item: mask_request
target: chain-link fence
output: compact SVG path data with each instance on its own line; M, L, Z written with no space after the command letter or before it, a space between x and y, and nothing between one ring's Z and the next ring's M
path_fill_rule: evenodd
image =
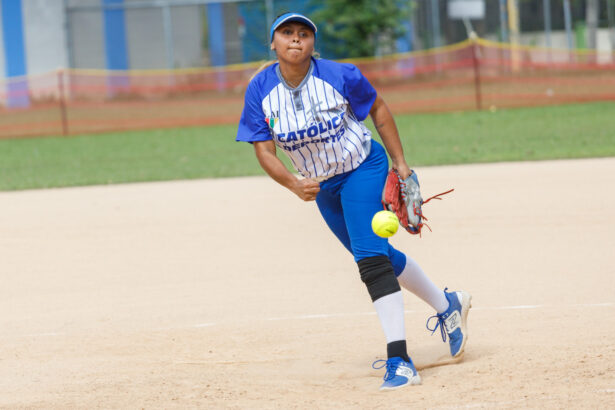
M252 0L215 2L211 0L68 0L66 5L69 57L69 68L165 69L224 65L269 59L268 40L268 26L272 17L284 11L293 10L308 14L318 8L312 0ZM615 42L615 0L409 0L400 2L400 7L411 8L409 20L404 26L405 33L391 52L417 51L457 43L466 39L472 29L479 37L504 42L515 41L527 45L542 45L560 48L583 48L589 46L604 50L612 50ZM120 12L125 36L114 40L123 44L110 44L105 25L109 20L121 18L112 14ZM479 6L480 14L465 21L454 11L454 4L472 4ZM125 49L126 66L113 67L109 65L110 47ZM327 37L324 33L317 45L323 57L333 59L345 57L330 50ZM588 26L591 3L595 2L595 27Z
M408 113L482 109L606 100L615 101L615 54L590 51L574 51L518 46L478 39L431 50L349 61L357 65L384 98L394 113ZM258 66L250 64L223 68L148 71L64 70L28 78L29 89L13 85L5 88L14 92L13 98L20 98L27 94L30 99L30 108L18 110L0 110L0 137L13 137L33 135L64 135L96 132L195 125L236 124L241 112L245 87Z

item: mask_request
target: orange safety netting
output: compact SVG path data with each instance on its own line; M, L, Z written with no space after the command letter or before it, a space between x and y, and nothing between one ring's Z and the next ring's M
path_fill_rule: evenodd
M245 87L259 64L247 64L214 69L125 71L84 70L70 69L39 75L12 79L0 85L0 138L42 135L67 135L120 130L237 123L242 109ZM436 112L569 103L591 101L615 100L615 54L592 51L575 51L508 45L477 39L437 49L393 55L384 57L348 60L358 66L387 102L394 113Z

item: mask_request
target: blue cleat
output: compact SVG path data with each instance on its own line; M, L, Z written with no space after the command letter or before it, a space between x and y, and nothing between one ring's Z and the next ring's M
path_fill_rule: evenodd
M471 295L466 292L462 291L447 292L447 287L444 291L446 297L449 302L449 306L447 310L441 314L434 315L427 320L426 328L433 333L440 327L442 338L445 343L448 335L451 357L459 357L463 354L465 345L468 339L467 324L467 317L471 304ZM433 328L429 328L429 323L433 318L437 318L437 322Z
M375 369L380 369L386 366L386 372L384 376L384 382L380 388L381 391L394 390L407 385L416 385L421 384L421 379L412 361L407 362L400 357L394 357L387 360L377 360L371 365ZM386 362L382 365L377 367L375 365L380 362Z

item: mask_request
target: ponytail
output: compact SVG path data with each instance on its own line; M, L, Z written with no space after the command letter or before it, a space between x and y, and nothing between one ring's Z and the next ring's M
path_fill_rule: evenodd
M276 63L278 61L276 60L269 60L262 64L251 76L249 80L249 82L261 72L267 68L268 67Z

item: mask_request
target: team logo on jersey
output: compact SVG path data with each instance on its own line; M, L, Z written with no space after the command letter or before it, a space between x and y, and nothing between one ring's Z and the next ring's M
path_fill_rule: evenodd
M278 118L277 112L273 113L273 111L269 116L265 118L265 120L271 129L274 129L275 125L278 120L279 116Z

